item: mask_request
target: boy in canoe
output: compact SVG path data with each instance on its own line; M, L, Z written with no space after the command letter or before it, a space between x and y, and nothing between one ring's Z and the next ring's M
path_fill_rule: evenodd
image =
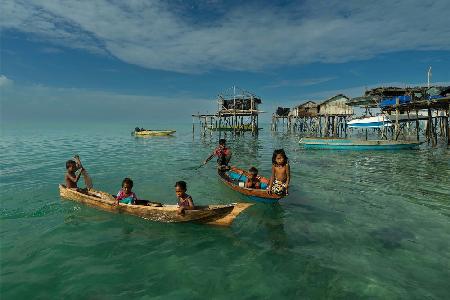
M224 139L219 139L219 144L213 152L204 162L204 164L205 164L215 156L217 156L217 159L218 169L222 171L229 169L228 165L231 159L232 154L230 149L226 147L226 140Z
M66 167L67 171L65 175L65 183L67 188L74 189L78 191L83 191L78 188L77 183L79 180L81 176L84 169L81 165L80 167L80 171L77 175L76 173L77 169L78 169L77 164L74 160L68 160L66 163Z
M255 167L251 167L249 170L249 176L247 176L247 179L245 185L246 188L259 189L261 188L261 184L260 180L258 176L258 171Z
M178 200L177 205L178 203L178 214L183 215L185 210L191 210L195 209L195 207L191 196L187 194L186 195L187 187L186 182L184 181L177 181L175 185L175 192Z

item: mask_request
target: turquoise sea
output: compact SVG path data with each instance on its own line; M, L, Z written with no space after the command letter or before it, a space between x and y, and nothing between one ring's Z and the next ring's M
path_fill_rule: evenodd
M290 195L277 205L257 204L241 213L230 228L193 224L161 224L127 215L111 214L59 198L57 184L63 182L66 161L77 152L92 177L96 188L114 193L120 189L121 180L129 175L134 181L138 197L175 204L174 182L185 179L196 204L227 203L246 200L223 185L216 176L213 162L198 170L192 170L213 150L218 140L218 134L201 137L197 130L193 137L191 124L157 126L177 129L175 137L135 138L129 134L136 124L87 124L75 123L68 124L2 126L0 143L1 197L0 219L1 299L346 299L448 299L450 292L450 151L445 145L432 150L424 144L420 149L394 152L369 152L305 151L298 146L299 136L282 133L271 133L267 124L257 138L248 134L236 137L226 136L233 151L233 165L245 167L256 166L264 176L269 174L273 149L284 148L290 160L292 175Z

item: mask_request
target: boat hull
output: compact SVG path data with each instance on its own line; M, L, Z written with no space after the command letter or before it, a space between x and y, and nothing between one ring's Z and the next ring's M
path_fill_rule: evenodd
M237 203L225 205L219 205L197 206L195 210L186 210L183 215L178 214L178 205L172 205L152 206L136 205L132 205L120 203L117 205L114 197L107 193L91 189L86 193L79 192L75 190L69 189L63 185L59 185L60 197L74 201L106 211L117 213L123 213L136 216L153 221L169 223L189 222L204 223L215 225L229 226L237 215L242 211L251 205L243 203Z
M132 133L136 136L166 136L171 135L177 131L174 130L146 130L142 131L138 131L138 132L135 131Z
M299 143L306 149L313 149L336 150L395 150L414 149L418 148L421 143L420 142L402 141L374 140L361 140L339 139L316 139L302 138Z
M347 124L349 128L377 128L393 126L390 120L386 117L381 115L382 116L377 116L367 117L350 120Z
M229 171L223 172L218 172L219 177L224 184L233 190L245 196L249 199L256 202L269 203L276 203L283 197L275 194L269 194L267 188L269 181L266 177L259 176L261 183L261 189L252 189L239 186L239 182L244 183L249 175L247 171L236 167L231 167Z

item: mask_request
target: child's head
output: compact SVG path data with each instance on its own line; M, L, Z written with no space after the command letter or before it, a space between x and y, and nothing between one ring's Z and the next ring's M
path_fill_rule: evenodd
M183 196L187 190L187 186L185 181L179 181L175 183L175 190L177 197Z
M133 187L133 181L129 178L124 178L122 182L122 190L126 193L130 193Z
M249 170L249 172L252 176L254 178L258 175L258 171L255 167L251 167Z
M66 160L66 169L70 172L75 171L76 169L76 162L72 160L68 160L67 162Z
M287 163L288 159L288 158L285 153L284 149L276 149L278 150L274 150L272 158L272 163L278 165L284 165Z
M224 139L220 139L219 141L219 145L225 147L226 145L226 140Z

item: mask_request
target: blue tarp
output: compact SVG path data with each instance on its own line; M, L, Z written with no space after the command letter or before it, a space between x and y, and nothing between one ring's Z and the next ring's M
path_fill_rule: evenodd
M402 96L398 96L390 98L385 98L381 101L380 106L382 108L384 108L390 106L396 105L397 98L398 100L400 105L403 104L410 103L412 98L411 96L403 95Z

